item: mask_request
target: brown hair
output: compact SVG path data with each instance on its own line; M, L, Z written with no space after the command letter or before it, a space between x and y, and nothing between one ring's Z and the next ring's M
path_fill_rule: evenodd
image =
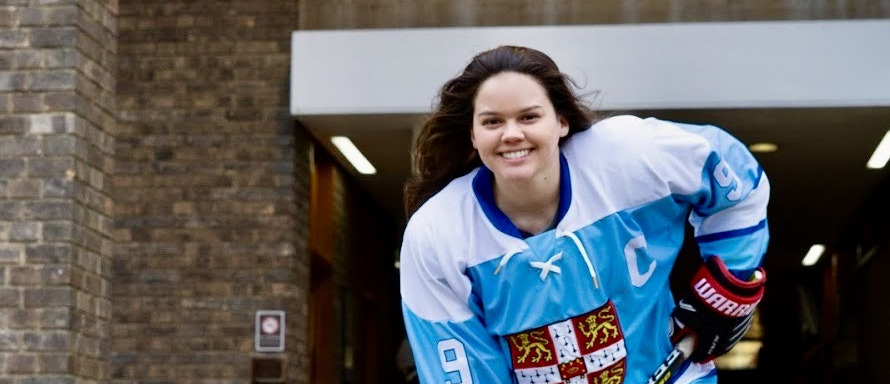
M446 186L450 181L467 173L482 164L471 142L472 117L476 93L483 82L492 76L504 72L514 72L532 76L545 88L557 114L568 122L569 132L562 141L575 133L589 128L593 121L592 113L572 90L570 84L577 87L573 81L560 71L554 61L544 53L530 48L513 46L501 46L476 55L460 75L446 82L439 91L437 108L423 125L412 149L414 170L405 187L404 193L406 213L409 217L427 200Z

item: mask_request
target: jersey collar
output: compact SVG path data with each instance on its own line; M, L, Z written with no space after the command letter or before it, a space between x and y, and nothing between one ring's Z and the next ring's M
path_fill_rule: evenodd
M515 237L520 239L524 238L519 230L512 222L496 205L494 201L492 179L493 181L493 173L483 164L473 179L472 186L474 194L479 205L489 221L500 231L510 236ZM559 155L560 161L560 197L556 215L553 221L554 225L562 220L569 208L572 196L571 191L571 181L568 163L561 151Z

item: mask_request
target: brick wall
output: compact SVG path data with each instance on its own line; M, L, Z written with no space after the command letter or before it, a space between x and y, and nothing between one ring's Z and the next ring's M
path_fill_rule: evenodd
M116 1L66 1L6 0L0 11L0 375L5 383L101 383L107 378L110 319L111 219L110 178L113 166L114 99L116 56Z
M552 0L530 1L504 0L344 0L338 1L320 0L300 0L300 29L399 28L412 27L538 25L637 23L720 21L836 19L881 18L890 17L890 0L861 0L855 1L837 0L815 1L785 0L752 0L748 1L722 0L697 1L675 0L654 1L648 0L597 1L579 0Z
M287 351L272 355L286 359L288 382L305 383L308 364L306 351L308 271L306 248L308 225L309 136L295 126L288 115L289 38L297 19L296 0L268 1L165 0L148 2L131 0L120 3L120 41L119 92L120 122L115 173L115 230L116 240L113 289L113 382L244 383L249 375L253 347L253 322L256 309L279 309L287 311Z

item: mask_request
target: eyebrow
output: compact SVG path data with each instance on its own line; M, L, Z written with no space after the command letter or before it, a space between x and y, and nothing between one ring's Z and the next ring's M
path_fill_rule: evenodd
M528 107L518 111L519 114L526 113L532 111L532 110L541 109L542 107L538 105L535 105ZM485 116L498 115L499 113L491 111L483 111L476 115L479 116Z

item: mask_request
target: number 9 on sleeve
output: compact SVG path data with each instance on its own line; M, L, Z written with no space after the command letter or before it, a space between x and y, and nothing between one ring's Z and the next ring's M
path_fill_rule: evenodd
M459 375L459 381L446 380L445 384L472 384L473 382L468 363L465 349L462 343L455 339L448 339L439 341L438 348L439 358L443 369L448 377L450 372L454 375Z

